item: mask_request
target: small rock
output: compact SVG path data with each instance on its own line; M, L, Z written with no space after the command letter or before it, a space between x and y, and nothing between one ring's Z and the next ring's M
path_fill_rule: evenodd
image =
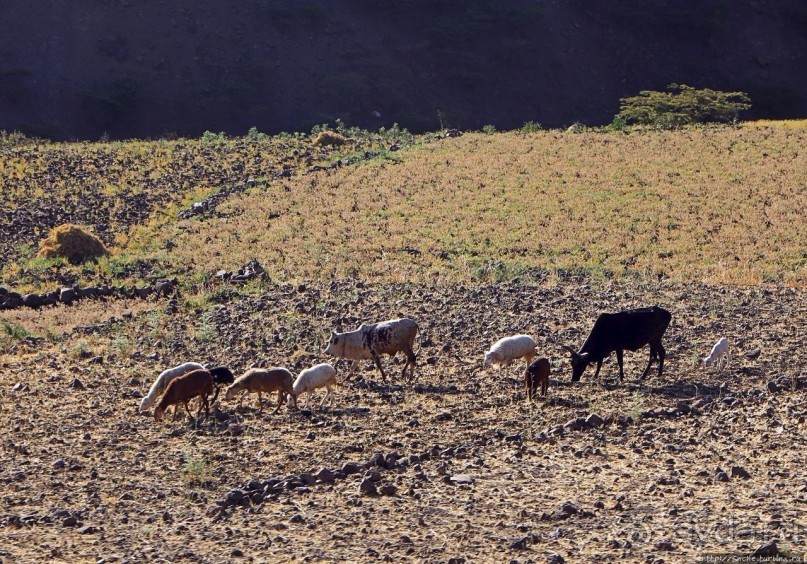
M52 465L53 468L58 470L59 469L64 469L66 465L64 460L62 459L57 459Z
M375 468L371 468L365 473L364 478L365 480L369 480L373 482L377 482L381 480L382 477L379 471Z
M587 425L586 420L582 418L577 418L573 420L568 421L563 427L567 430L574 431L584 429Z
M525 550L530 539L529 535L515 541L509 543L509 548L515 550Z
M333 472L329 469L324 467L314 474L314 478L321 483L329 484L334 482L335 480Z
M76 530L80 534L93 534L99 532L100 529L98 527L87 525Z
M235 549L231 552L231 556L234 557L243 557L244 555L244 553L239 549Z
M354 462L347 462L342 466L341 471L346 475L350 475L359 473L363 469L360 465Z
M72 388L81 390L85 389L85 385L77 378L74 378L70 385L71 385Z
M585 423L592 428L596 428L601 426L604 424L604 420L600 416L596 414L591 414L585 419Z
M728 482L729 480L729 476L724 472L718 472L715 476L715 480L721 482Z
M764 544L753 551L750 556L755 557L771 557L780 556L781 552L778 547L775 541L772 540Z
M557 553L552 552L548 554L547 559L547 564L565 564L565 559L561 555Z
M398 488L394 485L388 484L380 487L378 491L381 495L388 496L393 496L397 494Z
M74 516L68 516L62 521L62 525L65 527L73 527L77 525L78 523L78 519Z
M751 474L746 470L742 467L738 466L733 466L730 471L731 478L735 478L737 477L745 479L751 479Z
M471 475L465 474L458 474L450 477L450 481L457 484L473 484L475 480Z
M754 349L746 352L745 355L746 358L753 360L757 359L760 355L761 353L761 349L757 348Z
M361 481L359 485L359 492L363 495L368 495L373 496L378 495L377 487L374 482L366 478Z

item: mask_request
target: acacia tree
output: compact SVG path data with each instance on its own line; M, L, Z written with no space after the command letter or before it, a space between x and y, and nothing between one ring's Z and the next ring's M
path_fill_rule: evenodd
M694 123L717 122L731 122L736 120L739 112L751 108L751 101L747 94L742 92L725 92L708 89L698 89L685 85L671 84L668 88L669 92L642 90L637 96L620 99L620 112L615 116L615 120L622 120L626 123L650 125L666 128L674 128Z

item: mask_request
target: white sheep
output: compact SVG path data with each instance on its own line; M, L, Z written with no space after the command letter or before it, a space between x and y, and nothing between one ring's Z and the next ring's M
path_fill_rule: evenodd
M716 363L719 370L724 366L727 367L729 363L730 350L729 341L724 337L719 340L713 347L709 356L703 359L704 365L709 366Z
M495 365L499 367L504 366L508 366L513 360L524 358L528 367L536 355L536 343L530 336L521 334L503 338L496 342L485 355L484 360L484 366Z
M193 362L188 362L163 371L157 378L151 387L148 393L141 401L139 411L142 412L151 407L157 399L165 390L170 382L175 378L195 370L205 369L203 365Z
M302 371L294 382L293 386L294 396L299 398L300 394L307 393L305 407L308 407L309 399L315 389L325 387L327 392L320 402L320 408L324 403L326 399L331 406L333 402L333 396L332 387L337 384L336 377L336 370L331 364L323 363Z

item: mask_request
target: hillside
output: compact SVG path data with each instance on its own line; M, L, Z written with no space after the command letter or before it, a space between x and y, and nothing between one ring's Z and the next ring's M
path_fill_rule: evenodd
M548 131L412 136L402 131L344 131L349 139L339 147L317 145L313 134L90 143L10 143L0 146L0 171L5 197L0 203L0 427L6 431L0 442L0 559L86 561L376 561L691 562L708 553L799 555L807 542L807 489L802 480L807 459L803 322L807 314L805 121L688 128L678 131ZM209 417L185 414L159 421L137 407L161 370L189 361L229 366L237 377L252 367L284 366L295 374L319 362L335 362L339 375L334 404L319 405L324 392L272 413L275 393L230 400L221 392ZM626 351L623 381L612 354L595 381L593 365L573 384L566 345L580 347L600 313L658 304L673 315L663 339L667 359L641 380L648 350ZM414 382L399 379L404 360L382 355L387 379L368 361L355 369L323 352L332 332L397 317L412 317L421 328ZM549 395L526 402L520 360L498 370L482 367L483 355L497 339L528 332L551 365ZM66 221L85 224L110 245L113 256L78 265L62 259L35 258L37 243L53 225ZM720 336L731 341L731 362L722 370L702 362ZM55 296L52 306L11 306L10 295ZM244 267L255 258L267 271L249 278Z
M618 109L619 99L646 89L662 89L672 82L750 93L754 106L743 118L792 118L807 115L807 79L801 69L807 68L807 11L799 0L770 1L621 0L590 2L411 0L393 3L374 0L279 2L248 0L236 3L99 1L79 4L12 0L0 4L0 21L7 22L0 37L0 128L60 139L137 138L179 135L198 136L206 130L242 135L253 125L266 132L297 131L337 118L364 127L390 126L394 121L416 132L450 126L473 130L490 123L501 129L514 129L530 119L552 128L580 121L591 125L609 122Z

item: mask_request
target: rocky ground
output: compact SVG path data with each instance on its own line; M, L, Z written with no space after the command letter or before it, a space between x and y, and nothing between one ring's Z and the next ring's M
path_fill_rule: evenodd
M0 353L0 484L0 560L87 561L390 560L562 562L611 561L688 562L707 551L749 553L773 539L782 553L803 550L807 534L805 468L805 374L799 353L804 344L805 295L802 289L717 287L540 276L497 285L440 287L366 284L351 280L288 286L223 287L211 292L211 306L172 313L159 298L131 313L115 301L52 306L53 310L73 312L82 327L48 339L28 338L11 342ZM396 377L385 383L369 364L338 388L334 406L319 408L319 393L308 409L258 412L254 395L243 403L219 399L213 418L156 422L136 408L158 371L183 361L228 364L237 374L254 365L281 365L296 370L327 359L320 353L330 330L403 315L417 319L423 332L415 385L406 387ZM570 384L570 366L557 341L579 346L599 312L657 303L674 313L665 340L668 356L663 376L636 382L647 352L626 353L626 381L618 381L615 359L608 360L597 383L590 368L579 384ZM521 367L482 370L482 354L499 336L530 332L553 363L549 396L527 405L520 382ZM720 336L727 336L734 347L730 367L722 373L699 363ZM400 358L389 368L395 376L403 364ZM33 312L3 312L6 319Z

